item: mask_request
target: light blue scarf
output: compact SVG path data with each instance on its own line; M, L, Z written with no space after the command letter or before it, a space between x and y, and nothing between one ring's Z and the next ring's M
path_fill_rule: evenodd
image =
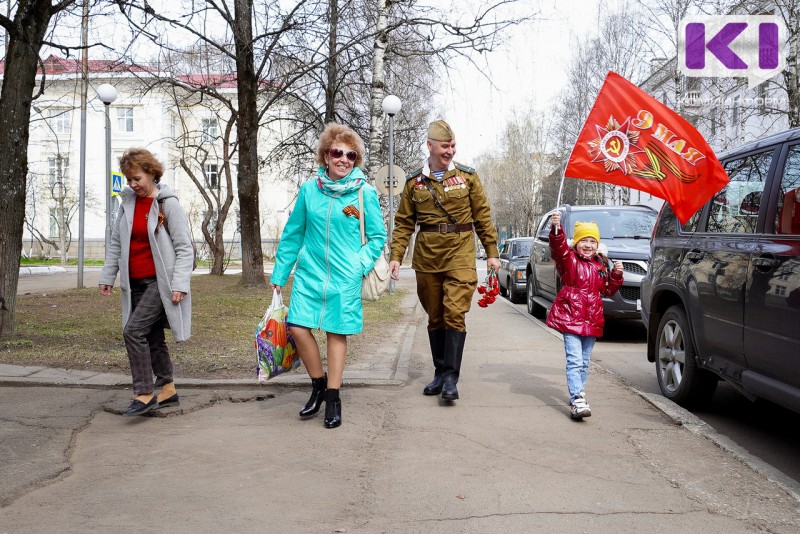
M328 177L324 167L320 166L317 172L317 185L324 194L331 197L338 198L344 195L357 190L362 186L365 181L365 177L362 171L359 167L354 167L348 175L338 180L332 180Z

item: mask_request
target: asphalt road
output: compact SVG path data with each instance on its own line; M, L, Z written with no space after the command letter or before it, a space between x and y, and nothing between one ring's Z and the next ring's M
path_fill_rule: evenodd
M691 412L719 432L728 437L751 453L797 481L800 481L800 464L797 460L797 429L800 425L800 414L791 411L766 401L751 402L722 381L709 405L703 409ZM648 361L646 355L646 330L641 322L610 322L606 327L604 338L598 342L593 353L593 361L619 376L632 386L641 391L660 395L654 363ZM527 315L526 304L517 304L513 307L520 313ZM543 317L531 319L542 322Z

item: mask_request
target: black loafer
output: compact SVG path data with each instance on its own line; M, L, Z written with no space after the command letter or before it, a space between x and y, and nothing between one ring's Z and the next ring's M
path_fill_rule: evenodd
M158 408L159 404L155 395L154 395L150 401L146 404L136 399L135 398L128 408L123 412L122 416L135 416L142 415L150 411Z
M170 407L179 406L180 404L179 398L177 393L161 402L159 402L155 409L166 408Z

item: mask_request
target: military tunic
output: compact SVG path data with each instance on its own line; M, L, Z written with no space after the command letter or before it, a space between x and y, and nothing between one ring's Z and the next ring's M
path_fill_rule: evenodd
M490 207L481 182L475 169L456 163L451 163L441 180L433 178L427 165L407 175L405 184L396 214L391 246L391 259L401 262L411 237L417 225L434 225L451 223L447 217L435 204L423 180L428 180L440 203L459 224L473 223L475 230L489 257L499 257L497 233L491 221ZM476 256L475 243L472 231L446 233L420 232L416 239L411 267L418 272L440 272L463 268L474 269Z

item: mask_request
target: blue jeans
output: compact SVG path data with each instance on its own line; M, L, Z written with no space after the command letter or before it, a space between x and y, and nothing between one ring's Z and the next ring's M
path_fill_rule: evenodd
M571 403L584 391L590 362L591 352L595 344L596 338L592 336L584 336L568 333L563 333L564 342L566 354L566 377Z

